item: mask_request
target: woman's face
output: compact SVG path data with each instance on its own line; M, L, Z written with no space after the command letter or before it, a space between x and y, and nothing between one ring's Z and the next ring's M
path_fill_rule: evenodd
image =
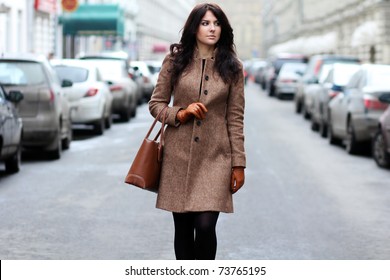
M219 22L212 12L211 11L207 11L201 21L197 31L196 38L198 46L198 47L205 46L209 47L211 46L215 46L215 44L219 41L221 33L221 27Z

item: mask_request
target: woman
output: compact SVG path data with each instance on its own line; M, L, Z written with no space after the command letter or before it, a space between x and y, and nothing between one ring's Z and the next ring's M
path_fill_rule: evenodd
M215 259L217 244L215 229L218 217L220 212L233 213L232 194L244 185L244 170L246 162L244 146L243 121L244 111L244 83L243 68L234 51L233 32L226 15L217 4L198 4L191 12L185 24L180 42L171 45L170 52L164 60L157 84L149 103L150 113L155 116L173 100L172 106L168 108L166 117L168 126L165 135L165 142L159 192L157 200L157 208L172 211L175 229L174 247L176 259Z

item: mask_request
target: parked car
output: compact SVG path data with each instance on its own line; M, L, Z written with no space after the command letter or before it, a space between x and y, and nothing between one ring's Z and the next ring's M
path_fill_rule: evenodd
M325 66L330 66L329 71L323 69L322 73L325 77L323 79L320 75L318 88L313 92L313 104L311 112L311 128L315 131L319 130L321 137L327 137L328 119L328 110L327 110L330 100L343 91L345 86L350 79L353 74L360 68L360 64L344 63L336 63L332 65L325 65L324 68L328 68Z
M284 96L294 97L297 89L297 83L302 77L300 73L304 72L307 66L307 63L297 62L289 62L282 65L275 83L275 96L280 99Z
M308 59L305 55L299 54L283 53L281 53L268 59L266 74L265 79L266 90L269 96L273 96L275 93L275 83L277 78L279 74L279 72L284 63L291 62L297 62L306 63Z
M322 72L325 65L330 65L338 62L358 64L361 62L358 58L346 56L332 55L327 54L325 55L315 55L311 57L308 63L308 66L303 76L298 85L296 94L294 95L295 111L297 113L302 113L303 117L309 120L311 110L313 105L312 98L313 95L318 89L319 78Z
M83 57L83 59L89 61L98 68L102 78L107 83L108 83L113 96L112 112L115 114L119 114L121 120L126 122L136 115L136 113L138 102L138 98L137 94L138 86L129 76L127 65L123 60L104 58L93 58Z
M260 59L256 59L249 62L250 63L247 68L248 76L248 77L256 83L260 85L261 85L262 89L265 89L265 72L267 68L267 62L264 60Z
M18 114L14 105L21 101L24 97L20 91L12 91L7 94L0 84L0 161L4 162L5 166L5 171L8 173L14 173L18 172L20 168L21 158L21 148L22 126L22 121Z
M372 145L372 151L373 157L376 163L379 167L388 168L390 167L390 105L380 117L377 131L375 134ZM386 93L379 96L379 100L383 103L390 104L390 93Z
M71 87L64 89L71 106L72 111L72 124L80 124L93 125L94 131L96 134L100 135L104 133L104 129L110 127L112 123L112 102L113 98L108 85L103 80L97 67L85 60L71 59L61 59L57 60L51 60L51 62L60 79L66 79L72 81L73 85Z
M99 59L118 60L123 61L128 69L130 66L130 59L129 54L123 51L101 51L103 52L91 53L84 53L77 56L78 59Z
M55 71L44 56L32 54L2 54L0 57L0 82L8 92L15 91L21 91L24 96L23 100L16 105L23 122L22 144L23 148L40 149L47 152L52 159L60 159L62 149L69 148L72 138L72 132L70 114L70 106L62 88L72 86L72 82L68 80L60 81Z
M153 91L155 87L155 82L158 80L154 80L153 74L151 72L149 68L147 63L144 61L130 61L130 66L134 71L137 75L141 77L141 88L142 96L144 100L149 101L151 97Z
M163 60L145 60L145 62L147 65L152 75L157 74L160 72L162 65Z
M135 71L128 71L131 69L130 64L131 59L130 58L129 54L123 51L105 51L96 53L81 54L76 57L82 60L116 60L121 61L125 64L125 68L128 70L127 74L129 78L133 80L136 86L136 94L137 104L141 104L142 102L142 89L140 88L138 76L140 76L133 72Z
M381 102L378 98L381 94L390 92L390 65L368 64L363 64L360 68L351 78L345 88L344 92L339 94L331 100L328 107L329 111L328 130L329 141L332 145L342 140L345 144L346 149L349 154L355 154L359 152L365 143L369 143L377 130L379 118L387 107L387 104Z
M162 60L148 60L146 61L145 61L152 75L151 80L152 78L152 83L154 86L155 87L157 83L158 77L159 74L162 66Z

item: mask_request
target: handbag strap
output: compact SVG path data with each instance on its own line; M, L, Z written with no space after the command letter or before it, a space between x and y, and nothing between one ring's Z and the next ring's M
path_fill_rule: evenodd
M164 131L166 119L166 114L168 107L169 106L167 106L163 108L156 117L149 130L145 138L149 138L150 135L153 129L157 122L160 118L161 114L163 114L162 122L161 127L154 139L154 141L158 141L157 140L160 135L160 141L158 147L158 161L160 162L162 159L162 148L164 144Z
M155 118L148 132L145 137L145 138L149 138L150 135L153 130L153 129L157 122L160 118L161 114L167 110L168 108L168 106L162 109ZM162 128L165 126L165 118L166 114L165 112L163 117L162 124ZM154 141L156 141L158 137L162 131L163 130L161 128L158 133L154 139Z

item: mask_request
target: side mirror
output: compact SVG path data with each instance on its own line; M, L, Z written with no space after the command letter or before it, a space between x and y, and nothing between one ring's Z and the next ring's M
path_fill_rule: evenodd
M69 80L65 80L67 79L63 80L62 79L61 87L71 87L73 84L73 82Z
M343 92L344 91L344 87L339 85L333 84L331 88L333 91Z
M13 90L8 93L7 98L8 100L14 103L19 103L24 97L23 93L21 91L17 91Z
M383 103L387 103L390 104L390 93L386 93L379 96L379 101Z

